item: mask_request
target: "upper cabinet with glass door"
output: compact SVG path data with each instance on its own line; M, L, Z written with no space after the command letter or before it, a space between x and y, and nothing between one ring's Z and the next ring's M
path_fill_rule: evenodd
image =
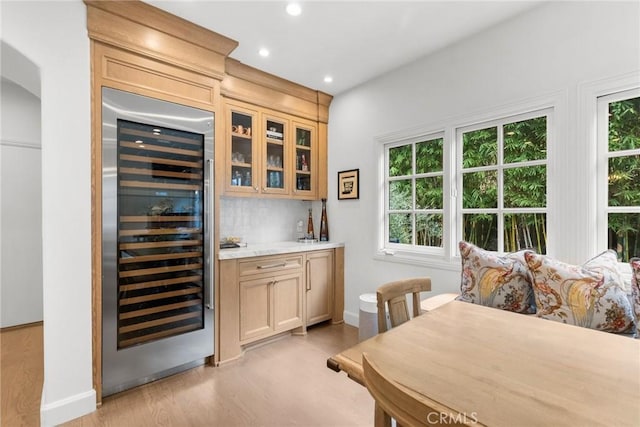
M317 186L319 169L318 154L317 127L315 123L298 121L293 123L294 145L295 149L294 158L295 163L294 168L294 184L293 197L312 200L317 198Z
M254 111L231 107L228 112L228 120L229 144L227 147L227 170L225 178L225 187L227 192L256 193L259 189L257 161L259 157L259 152L256 140L256 131L255 127L258 113Z
M285 166L288 164L290 152L288 147L290 146L289 121L281 118L263 114L264 130L262 140L262 162L263 166L262 179L262 192L268 194L289 194L290 169Z
M322 163L318 150L318 126L315 122L257 107L253 111L250 106L239 103L228 103L228 141L225 177L225 194L230 195L287 198L314 200L318 198L318 185L320 173L326 174L326 168L321 168Z

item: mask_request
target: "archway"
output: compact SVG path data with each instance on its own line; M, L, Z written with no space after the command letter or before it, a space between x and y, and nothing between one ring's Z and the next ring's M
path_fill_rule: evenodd
M0 324L3 328L43 321L42 254L42 205L40 72L37 66L13 47L2 41L0 48L1 56L2 123L0 135L0 272L0 282L2 306Z

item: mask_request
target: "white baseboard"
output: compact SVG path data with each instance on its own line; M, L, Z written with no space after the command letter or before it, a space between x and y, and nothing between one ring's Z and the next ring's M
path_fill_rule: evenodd
M52 427L74 419L90 413L96 410L96 391L92 389L83 393L77 394L58 401L47 403L44 402L44 391L43 391L40 411L41 427Z
M357 327L359 326L359 314L346 311L343 312L343 317L346 324Z

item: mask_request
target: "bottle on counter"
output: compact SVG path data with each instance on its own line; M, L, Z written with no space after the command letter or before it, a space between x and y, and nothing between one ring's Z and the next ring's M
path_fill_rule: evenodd
M307 228L307 239L313 239L315 238L313 221L312 214L312 210L310 207L309 212Z
M322 241L328 241L329 239L328 223L326 209L326 199L322 199L322 211L321 216L320 231L319 240Z

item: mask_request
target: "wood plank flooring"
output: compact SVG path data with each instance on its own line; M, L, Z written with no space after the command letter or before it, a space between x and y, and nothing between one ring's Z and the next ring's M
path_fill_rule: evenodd
M0 333L0 423L1 427L27 426L40 426L40 397L42 392L43 382L43 325L39 323L23 327L6 329Z
M310 328L307 336L287 336L265 345L248 350L242 359L219 367L202 366L146 385L105 398L101 407L93 413L65 424L67 426L110 426L119 427L136 426L310 426L373 426L374 402L366 389L347 378L344 373L336 373L326 368L326 358L355 344L358 339L357 329L347 325L331 325L325 324ZM31 404L19 403L30 400L25 394L11 394L5 403L5 336L3 331L2 376L2 426L38 426L41 384L36 386L37 379L28 379L33 386ZM8 411L7 420L13 422L5 424L5 405ZM24 407L16 415L12 407ZM12 382L22 380L11 377ZM29 410L35 412L28 417Z

